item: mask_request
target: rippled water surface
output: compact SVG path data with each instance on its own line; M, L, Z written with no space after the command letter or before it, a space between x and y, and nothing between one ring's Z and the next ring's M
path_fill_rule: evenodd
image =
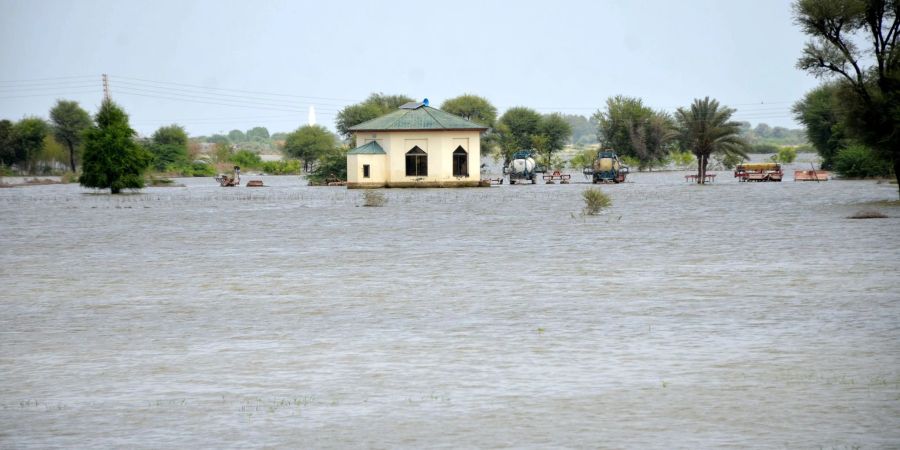
M220 188L209 179L181 179L186 188L149 188L138 194L110 196L63 185L0 189L0 448L141 447L376 447L634 447L896 448L900 446L900 214L896 186L866 181L742 184L724 178L707 187L685 184L682 173L634 174L626 184L603 186L614 206L599 217L580 217L582 184L503 186L482 189L386 190L387 204L380 208L361 207L361 191L304 187L297 177L265 177L266 189ZM879 209L889 219L847 220L861 209Z

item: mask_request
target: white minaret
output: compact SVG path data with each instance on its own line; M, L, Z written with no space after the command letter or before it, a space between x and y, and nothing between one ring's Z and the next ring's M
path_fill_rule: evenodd
M316 120L315 109L314 105L310 105L308 113L308 126L312 126L316 125Z

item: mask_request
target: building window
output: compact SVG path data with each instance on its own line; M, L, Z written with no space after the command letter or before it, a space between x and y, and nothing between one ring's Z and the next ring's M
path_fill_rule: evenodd
M427 154L422 149L415 145L410 151L406 153L406 176L427 176Z
M468 156L466 151L460 146L453 152L453 176L458 177L468 177Z
M367 165L363 165L363 178L370 178L370 165L366 164Z

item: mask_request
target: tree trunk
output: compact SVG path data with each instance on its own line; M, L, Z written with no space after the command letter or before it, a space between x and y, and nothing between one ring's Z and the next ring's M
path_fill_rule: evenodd
M70 163L72 172L75 173L76 171L76 165L74 153L75 149L71 142L67 142L67 145L69 149Z
M701 154L702 155L698 155L697 162L698 166L697 167L697 183L700 184L702 179L701 172L702 174L702 165L703 155Z
M705 178L707 170L708 162L708 155L704 155L703 158L702 169L701 180L701 184L705 184Z

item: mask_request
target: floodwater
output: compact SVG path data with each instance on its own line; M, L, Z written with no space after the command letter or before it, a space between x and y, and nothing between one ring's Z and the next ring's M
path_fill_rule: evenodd
M899 448L900 442L900 216L896 185L859 181L737 183L726 173L708 187L685 183L681 172L632 174L626 184L601 186L613 199L613 208L596 217L581 217L583 184L498 186L479 189L384 190L388 204L379 208L360 207L362 191L307 187L296 177L264 177L266 189L220 188L210 179L185 179L183 188L149 188L135 195L107 196L66 184L0 190L0 448L191 448L275 447L280 448L566 447L615 448ZM849 216L864 209L879 209L888 219L848 220Z

